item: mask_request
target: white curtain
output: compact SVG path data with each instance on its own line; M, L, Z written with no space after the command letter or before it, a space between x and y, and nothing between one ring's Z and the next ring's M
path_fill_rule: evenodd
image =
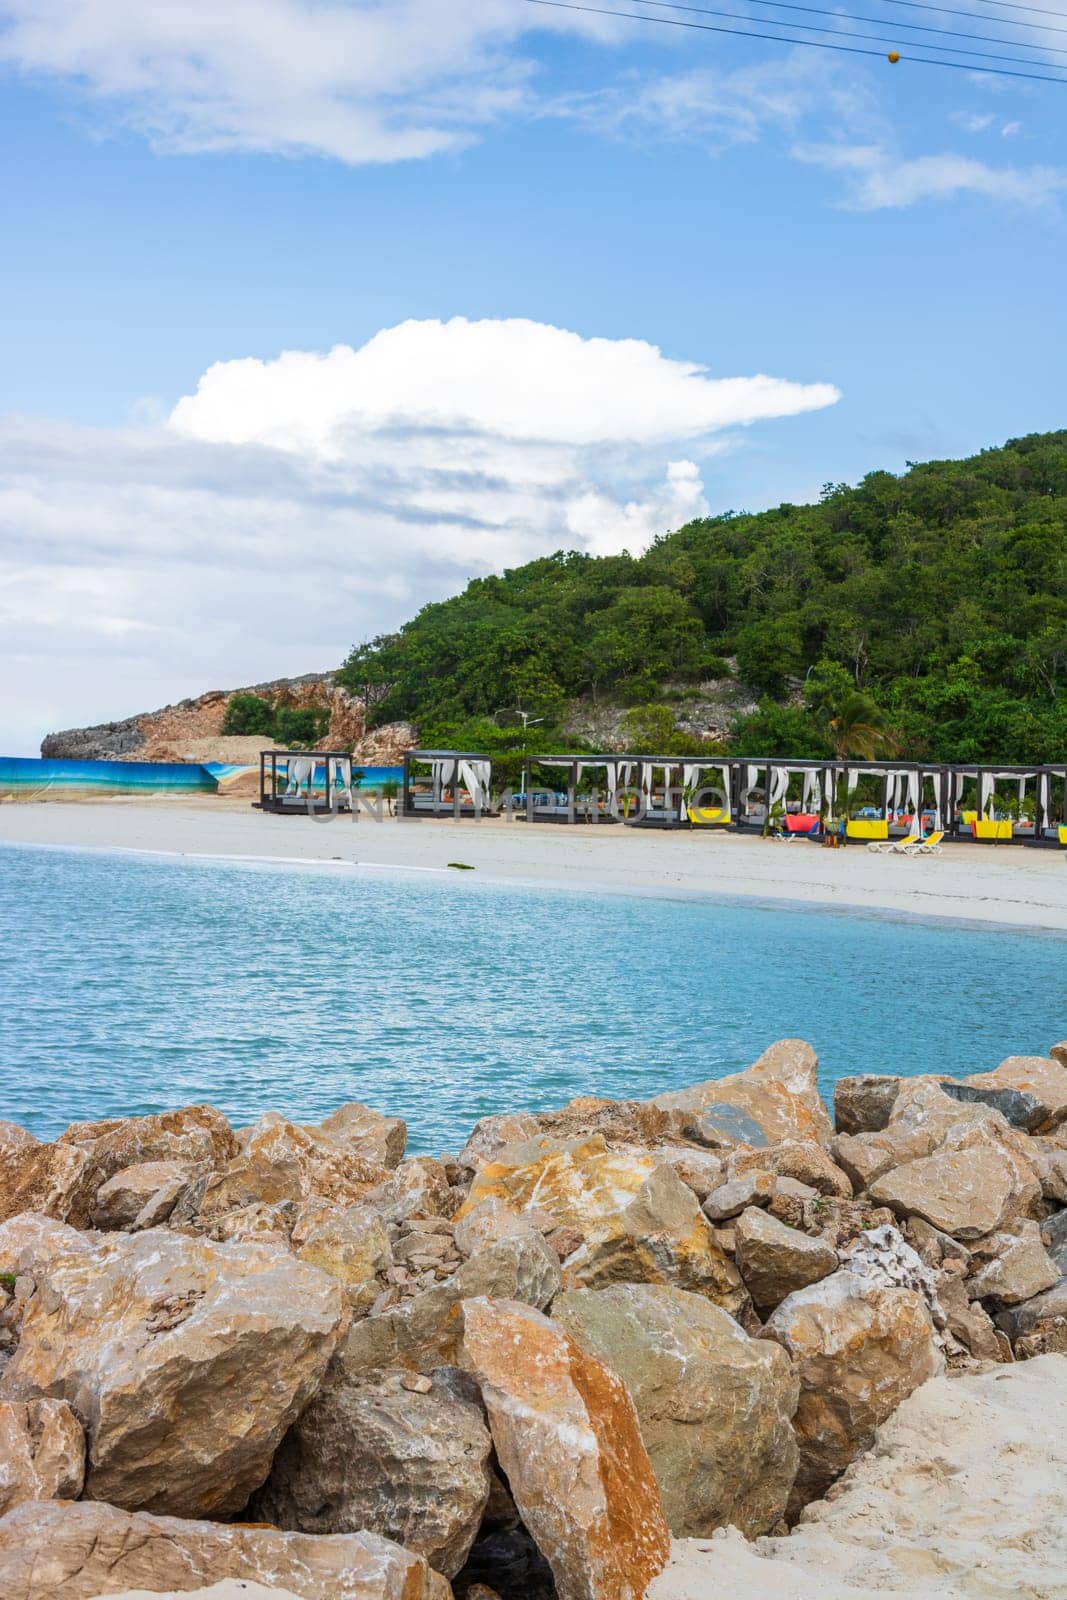
M466 788L475 807L482 809L488 805L490 798L490 782L491 764L488 760L471 759L458 761L458 785Z

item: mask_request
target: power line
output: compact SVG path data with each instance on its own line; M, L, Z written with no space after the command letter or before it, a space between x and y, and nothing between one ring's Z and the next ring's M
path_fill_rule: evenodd
M633 12L617 10L581 3L576 0L526 0L526 2L553 8L688 29L792 44L884 59L884 51L817 40L804 40L778 33L769 34L752 29L742 29ZM1062 84L1067 84L1067 77L1018 71L1002 68L978 66L937 56L908 55L909 63L932 65L975 73ZM763 19L765 25L777 25ZM790 25L784 22L776 26ZM924 46L931 50L936 47Z
M888 32L895 26L884 19L840 12L798 3L794 0L753 0L753 3L767 7L869 24ZM1032 47L1021 41L1005 40L998 37L900 22L896 27L944 36L1025 48ZM640 4L660 9L746 20L743 14L684 4L679 0L637 0ZM1038 66L1046 64L1040 60L996 55L986 52L975 52L953 46L945 46L951 53ZM791 25L808 31L805 25L788 21L779 24L776 20L755 18L750 20L768 20L775 26ZM941 47L917 40L919 47L933 50ZM1067 49L1050 49L1046 53L1067 55ZM846 30L811 29L818 32L841 32Z
M925 12L954 16L975 21L975 13L968 11L936 4L923 3L923 0L882 0L883 4L900 6ZM1011 19L999 17L989 19L999 25L1011 26L1067 35L1067 27L1056 28L1044 23L1018 22ZM1008 0L983 0L983 2L1000 5L1006 4ZM1012 9L1027 11L1033 9L1025 6L1013 6ZM1046 14L1063 17L1063 12L1050 12Z
M1052 9L1040 8L1027 5L1013 3L1013 0L980 0L984 4L994 4L1003 8L1020 11L1035 15L1050 16L1056 17L1062 20L1064 12ZM1064 31L1058 29L1049 31ZM1044 26L1035 24L1031 26Z

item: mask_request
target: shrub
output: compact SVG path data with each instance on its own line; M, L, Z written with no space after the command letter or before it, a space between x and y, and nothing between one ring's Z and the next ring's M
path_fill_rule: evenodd
M275 711L271 701L253 693L238 693L231 696L226 708L221 730L224 735L235 735L272 737L275 725Z

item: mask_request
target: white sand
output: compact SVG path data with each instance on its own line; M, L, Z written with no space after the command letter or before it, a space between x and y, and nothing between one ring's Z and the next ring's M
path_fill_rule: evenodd
M473 821L331 819L261 814L242 799L209 797L177 799L167 797L71 802L10 803L0 806L0 841L307 861L339 861L362 869L447 870L450 860L471 864L485 878L592 887L623 893L711 894L970 920L1052 930L1067 930L1067 853L1011 846L954 845L935 858L876 857L859 844L831 851L803 841L787 843L712 832L657 832L618 826L579 826Z
M913 1600L1067 1600L1067 1356L1052 1355L962 1378L936 1378L915 1392L880 1431L874 1449L852 1467L833 1498L818 1504L790 1537L747 1542L733 1529L705 1540L676 1541L670 1567L649 1587L648 1600L882 1600L888 1595L908 1595Z

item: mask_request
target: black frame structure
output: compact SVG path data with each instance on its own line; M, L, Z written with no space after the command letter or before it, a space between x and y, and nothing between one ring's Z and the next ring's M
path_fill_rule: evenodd
M488 792L491 773L491 758L484 753L472 752L412 749L404 752L400 811L401 817L474 817L491 813L494 809ZM460 764L478 763L486 768L486 803L463 803L461 796L462 780L457 781ZM425 794L415 787L417 780L411 769L417 763L431 767L429 795ZM451 765L454 771L445 779L443 771L444 765ZM450 787L452 798L446 801L443 795Z
M350 808L352 757L348 751L264 750L260 752L260 801L252 803L256 808L278 814L308 814L309 806L312 812L321 814ZM287 791L289 784L289 763L295 760L311 762L307 793L298 788L296 793L279 792L279 763L285 763L284 785ZM349 785L338 784L331 767L334 762L348 763ZM316 798L314 788L315 768L322 763L324 769L324 786L321 799Z

